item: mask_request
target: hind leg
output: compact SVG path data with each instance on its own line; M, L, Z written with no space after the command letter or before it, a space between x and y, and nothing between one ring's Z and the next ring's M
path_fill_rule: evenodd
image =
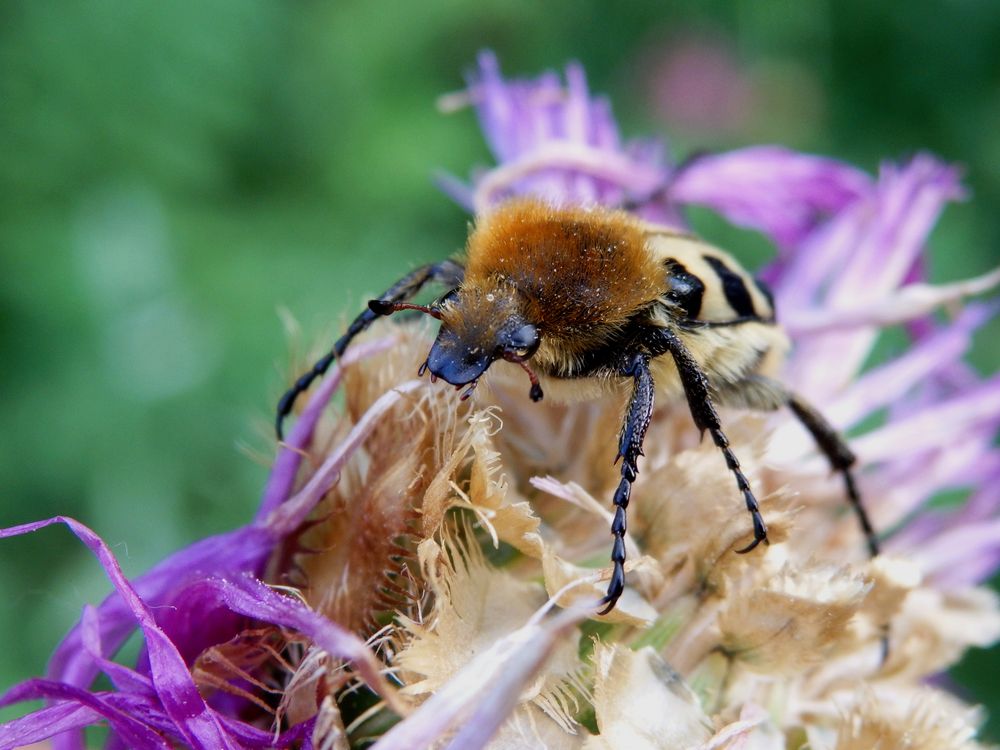
M852 470L856 457L839 433L817 409L777 381L761 376L751 376L733 386L720 390L719 401L725 405L761 411L773 411L786 406L811 435L820 451L824 454L833 470L841 474L845 485L847 497L864 533L871 557L877 556L880 550L878 537L862 502Z

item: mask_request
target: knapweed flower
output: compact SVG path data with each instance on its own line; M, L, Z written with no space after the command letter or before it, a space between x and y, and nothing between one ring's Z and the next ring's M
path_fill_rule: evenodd
M1000 453L993 442L1000 422L1000 378L982 379L961 362L972 334L994 311L993 304L959 302L1000 282L1000 272L942 287L923 279L922 246L944 206L963 195L956 170L925 154L870 175L834 161L767 146L708 156L672 167L654 143L621 143L608 103L590 98L581 68L531 81L505 81L492 55L484 54L461 99L475 105L498 166L474 173L469 184L445 177L447 192L481 213L509 198L531 194L556 204L625 207L650 220L683 228L683 206L698 203L773 240L778 257L768 269L782 323L796 342L784 377L852 437L860 462L858 482L886 552L869 560L863 537L811 439L788 416L725 411L727 433L761 501L772 544L736 555L750 533L748 519L716 447L702 443L685 404L658 403L647 434L626 537L628 586L614 611L599 617L593 605L606 586L611 496L620 476L612 460L624 401L616 394L569 406L525 399L523 373L499 365L469 402L414 376L431 343L424 325L381 321L316 387L277 456L258 514L247 526L184 549L134 581L127 581L99 536L72 519L52 519L0 532L7 537L62 521L98 555L116 589L83 617L55 652L47 676L13 687L0 703L42 698L46 707L0 727L0 750L51 737L56 748L81 748L80 728L102 722L111 728L107 747L537 748L729 750L898 748L952 750L976 748L977 712L930 682L972 646L988 646L1000 636L1000 606L982 581L997 568L1000 547ZM863 370L881 327L903 325L913 344L881 365ZM128 666L112 659L137 628L145 641L137 663ZM941 509L930 502L941 490L968 489L966 504Z

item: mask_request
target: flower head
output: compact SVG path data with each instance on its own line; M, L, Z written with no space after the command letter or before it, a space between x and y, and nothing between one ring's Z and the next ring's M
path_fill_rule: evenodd
M13 687L0 704L44 697L47 707L0 727L0 749L55 736L57 748L81 748L79 728L106 721L112 747L347 747L375 738L374 748L780 748L797 746L849 750L864 746L975 748L976 714L927 682L973 645L989 645L1000 636L997 597L978 585L1000 561L1000 496L997 492L1000 378L980 378L961 363L973 331L994 312L994 305L958 303L1000 281L996 273L953 285L933 286L922 277L924 243L941 209L962 195L957 171L926 154L883 169L877 178L833 160L760 146L669 165L656 143L622 143L607 102L590 98L580 67L533 81L505 81L493 56L484 52L463 98L474 104L498 164L463 183L447 177L446 190L470 209L482 211L512 196L534 195L559 204L626 207L648 220L683 227L683 206L697 203L769 237L778 254L769 268L780 318L796 344L784 374L789 387L813 400L838 428L855 432L860 488L888 553L870 561L854 518L843 512L843 493L800 428L785 416L726 412L727 433L762 504L773 544L750 555L734 555L748 523L715 446L702 443L685 404L659 404L651 419L627 534L629 587L613 612L598 618L592 603L604 586L611 496L621 473L612 460L623 404L619 393L573 405L527 402L519 370L491 369L488 389L465 402L410 376L428 351L428 331L419 325L382 323L348 353L313 393L275 461L258 513L245 527L183 549L137 580L127 581L101 538L72 519L53 519L2 531L4 537L63 522L98 555L116 590L104 603L87 611L53 656L48 676ZM904 324L913 344L893 359L864 370L880 327ZM111 659L136 628L146 643L137 665ZM968 503L945 511L928 507L937 491L968 488ZM108 690L93 686L99 673L111 678ZM339 388L343 406L329 406Z

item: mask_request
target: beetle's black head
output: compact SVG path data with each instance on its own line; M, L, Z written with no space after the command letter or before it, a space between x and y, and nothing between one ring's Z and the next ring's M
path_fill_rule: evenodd
M427 367L432 374L455 386L466 385L478 379L495 360L502 359L515 362L523 362L533 354L541 341L536 326L516 318L502 322L490 336L468 338L466 329L457 330L443 324L427 358Z
M519 364L530 373L525 363L537 350L541 342L541 335L537 326L528 319L517 304L516 294L497 289L484 293L466 289L447 296L441 308L441 327L427 358L426 367L432 374L457 387L474 384L494 362L501 359ZM533 384L532 397L536 400L542 396L536 378L531 374Z
M457 289L450 292L437 303L429 307L375 300L369 302L369 308L378 315L387 315L400 310L418 310L441 320L441 327L425 362L420 369L421 375L428 369L434 378L440 378L457 387L469 386L462 398L470 395L478 380L495 361L501 359L520 365L528 375L532 384L530 396L535 401L542 399L542 391L537 378L525 362L537 351L541 341L540 330L519 307L517 291L497 285L489 291L477 289Z

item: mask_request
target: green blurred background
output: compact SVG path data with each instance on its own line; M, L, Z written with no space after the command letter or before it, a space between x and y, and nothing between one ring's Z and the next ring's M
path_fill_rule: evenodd
M333 333L342 317L413 265L449 254L462 244L466 217L430 184L440 167L459 174L489 159L471 113L441 116L434 99L460 87L480 48L496 49L506 74L533 75L576 58L585 64L594 90L611 94L624 134L669 137L674 154L770 141L837 156L874 171L879 161L927 149L965 165L972 201L949 208L933 239L932 277L945 281L983 271L1000 257L1000 4L990 1L881 3L859 0L607 3L600 0L508 0L326 3L284 0L42 0L8 0L0 6L0 332L1 526L64 513L83 520L107 539L132 575L194 539L231 528L253 514L273 448L270 423L292 348L279 311L285 309L303 325L302 346ZM87 601L97 602L109 589L97 564L64 529L0 543L0 687L42 672L48 653ZM955 674L974 700L1000 707L1000 659L995 651L973 653ZM766 258L766 245L748 233L728 231L721 238L751 264ZM985 373L1000 367L996 324L980 335L974 362Z

